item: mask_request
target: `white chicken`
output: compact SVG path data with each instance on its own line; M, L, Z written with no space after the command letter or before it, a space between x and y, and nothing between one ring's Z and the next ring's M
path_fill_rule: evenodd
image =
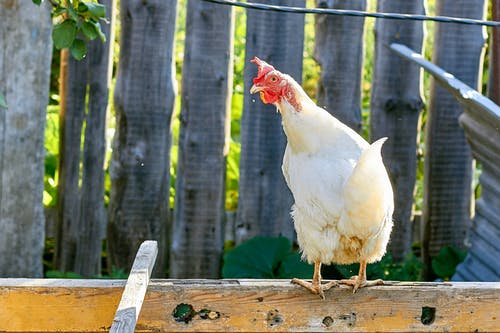
M340 283L352 286L354 292L361 287L382 284L382 280L366 281L366 265L380 260L385 253L393 223L392 218L394 201L392 187L381 156L381 148L386 138L382 138L370 145L359 135L312 101L293 78L278 71L274 67L256 57L251 61L258 65L258 75L253 80L254 85L250 88L251 93L260 93L262 102L275 104L282 115L282 124L288 141L283 159L282 171L295 200L292 212L298 242L304 259L315 266L312 282L296 279L291 282L300 285L324 298L324 291ZM355 263L360 262L359 274L347 280L331 281L325 284L321 284L321 265L334 263L341 264Z

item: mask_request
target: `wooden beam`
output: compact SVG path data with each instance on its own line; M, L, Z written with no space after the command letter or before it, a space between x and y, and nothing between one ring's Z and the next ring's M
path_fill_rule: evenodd
M133 333L135 329L137 319L141 310L151 274L156 258L158 251L158 246L156 241L144 241L141 245L136 255L134 262L119 303L110 331L110 333Z
M347 288L335 288L326 292L326 301L285 280L152 280L149 285L136 328L136 332L268 332L318 332L322 331L337 332L495 332L500 326L500 283L393 283L389 285L365 288L354 294ZM0 332L101 332L108 331L125 281L95 280L56 280L0 279Z

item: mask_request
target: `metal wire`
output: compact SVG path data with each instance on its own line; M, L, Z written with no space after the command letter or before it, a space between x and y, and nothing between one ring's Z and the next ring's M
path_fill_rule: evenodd
M257 3L235 1L233 0L201 0L203 1L223 5L227 5L253 9L280 12L303 14L315 14L338 15L348 16L369 17L385 19L430 21L446 23L458 23L463 24L496 27L500 27L500 22L494 21L488 21L464 18L441 16L430 16L415 14L385 13L372 12L353 10L334 9L324 8L309 8L282 6Z

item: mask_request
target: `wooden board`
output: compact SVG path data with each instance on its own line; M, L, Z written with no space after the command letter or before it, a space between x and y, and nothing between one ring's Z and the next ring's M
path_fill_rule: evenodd
M140 313L148 286L149 281L158 251L158 246L156 241L149 240L142 243L137 253L118 306L110 331L110 333L130 333L134 332L136 325L136 321Z
M266 331L279 332L346 332L500 332L500 283L403 283L362 289L354 295L348 288L335 288L326 292L326 301L284 280L152 280L149 286L135 332L262 332ZM46 280L0 279L0 332L101 332L109 330L125 281L95 280ZM182 303L191 305L195 313L192 319L187 322L177 322L173 315L175 308Z
M69 280L47 279L0 279L0 332L53 332L57 331L70 332L100 332L109 330L119 302L125 281L121 280Z

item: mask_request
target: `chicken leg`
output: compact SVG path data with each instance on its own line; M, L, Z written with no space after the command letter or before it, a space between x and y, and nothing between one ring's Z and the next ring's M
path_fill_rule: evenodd
M381 285L383 284L383 280L379 279L371 281L366 280L366 268L367 262L365 261L361 261L360 263L360 267L359 272L357 276L353 276L349 279L343 279L338 282L341 284L349 285L353 287L353 293L354 293L360 288L370 286Z
M309 290L314 294L318 294L322 299L325 299L324 291L328 290L332 287L338 285L337 281L331 281L325 284L321 284L321 261L316 261L314 265L314 269L313 278L311 283L297 278L292 278L291 283L297 284Z

